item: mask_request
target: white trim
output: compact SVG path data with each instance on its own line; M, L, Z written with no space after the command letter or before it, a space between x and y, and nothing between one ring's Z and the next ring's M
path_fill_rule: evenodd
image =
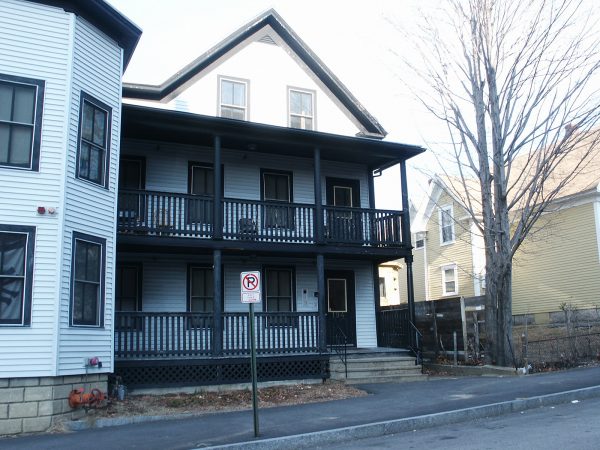
M316 91L307 89L299 88L288 86L287 89L287 105L288 127L292 127L291 122L292 116L297 117L301 119L305 119L307 118L311 119L312 126L310 128L304 127L300 127L300 129L312 130L317 131L316 122ZM302 94L306 94L310 95L311 99L311 115L300 114L291 112L291 96L292 92L296 92Z
M328 312L348 312L348 293L347 282L346 278L327 278L327 306ZM331 291L329 288L329 282L332 281L342 281L344 282L345 304L345 310L336 310L334 311L330 309L330 307L329 296Z
M598 252L598 258L600 264L600 199L596 199L594 203L595 228ZM599 188L600 190L600 186L599 184Z
M246 79L237 78L228 76L218 75L218 90L217 109L218 107L217 116L219 117L223 117L222 112L222 108L223 106L234 109L243 110L244 114L243 120L248 121L250 116L249 111L249 87L250 81ZM244 106L237 105L231 104L226 104L222 103L222 86L223 80L235 84L244 85Z
M453 244L455 241L455 228L454 223L453 204L445 204L447 205L442 205L438 207L439 229L439 238L440 246L443 246ZM443 241L443 220L444 212L446 212L450 218L451 234L452 238L448 241Z
M456 262L451 264L446 264L441 266L442 291L442 296L457 295L458 293L458 275L457 266ZM446 283L453 280L446 280L446 270L452 269L454 274L454 279L455 291L446 291Z

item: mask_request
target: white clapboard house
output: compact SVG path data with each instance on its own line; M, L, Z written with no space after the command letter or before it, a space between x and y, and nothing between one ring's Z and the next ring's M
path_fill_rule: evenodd
M407 212L375 209L373 179L382 170L400 163L403 174L406 160L421 152L422 148L385 141L386 131L275 11L269 10L233 33L158 86L124 83L117 232L115 346L116 369L128 385L237 382L248 380L248 306L240 302L240 272L255 270L261 271L262 302L256 306L260 379L326 377L331 349L378 347L377 313L379 301L378 265L382 262L411 256Z
M87 377L106 390L106 375L114 371L113 335L118 165L120 139L122 74L142 33L136 26L103 1L39 1L1 0L0 5L0 434L40 431L48 427L52 417L67 411L66 397L72 386ZM95 357L102 363L90 367L89 360Z

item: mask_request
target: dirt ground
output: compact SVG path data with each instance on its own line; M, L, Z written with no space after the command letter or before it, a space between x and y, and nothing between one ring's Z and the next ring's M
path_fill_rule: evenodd
M98 418L139 415L163 415L187 413L200 414L252 409L251 390L238 390L238 391L202 392L191 394L139 395L130 395L123 401L109 399L104 407L89 410L88 414ZM329 381L323 384L302 384L259 388L259 407L262 408L337 400L346 398L366 396L366 392L342 383Z

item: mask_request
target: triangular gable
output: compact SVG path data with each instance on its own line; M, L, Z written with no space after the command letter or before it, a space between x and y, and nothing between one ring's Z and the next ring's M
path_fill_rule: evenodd
M162 83L156 86L130 83L123 83L123 97L133 99L150 100L168 102L199 79L221 61L238 52L252 42L270 40L286 48L306 72L313 75L338 106L342 109L361 131L360 135L382 139L387 133L374 117L367 111L345 86L297 35L275 10L270 9L239 29Z

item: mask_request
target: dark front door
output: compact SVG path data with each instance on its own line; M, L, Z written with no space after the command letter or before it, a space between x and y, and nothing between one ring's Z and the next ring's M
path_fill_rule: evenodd
M327 317L327 335L328 345L341 345L345 340L348 345L356 345L355 291L354 272L350 271L326 271L325 275L326 279L326 295L328 308Z
M342 243L347 242L353 243L362 241L362 219L360 209L360 185L359 180L332 178L326 178L326 199L328 207L326 210L327 231L326 235L329 240Z
M145 214L144 208L145 204L143 193L134 191L141 191L145 189L145 158L139 157L122 155L120 159L119 178L119 182L118 186L119 192L118 201L119 221L121 225L132 224L142 221Z

